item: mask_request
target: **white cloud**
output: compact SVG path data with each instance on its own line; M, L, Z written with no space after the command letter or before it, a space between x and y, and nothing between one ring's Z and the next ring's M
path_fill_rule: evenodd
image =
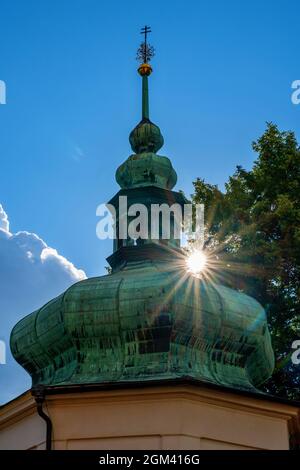
M30 387L30 377L16 363L11 356L9 348L9 336L12 328L22 317L38 308L52 298L58 295L75 282L86 278L85 272L75 267L73 263L57 252L57 250L48 246L37 234L24 231L13 233L9 231L9 219L0 203L0 339L6 342L7 365L0 365L0 402L4 402L21 392Z

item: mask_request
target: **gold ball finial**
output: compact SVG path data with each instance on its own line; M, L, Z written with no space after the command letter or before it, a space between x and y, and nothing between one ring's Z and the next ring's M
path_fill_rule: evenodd
M152 68L149 64L145 63L144 63L140 65L138 69L138 73L142 76L149 76L152 72Z

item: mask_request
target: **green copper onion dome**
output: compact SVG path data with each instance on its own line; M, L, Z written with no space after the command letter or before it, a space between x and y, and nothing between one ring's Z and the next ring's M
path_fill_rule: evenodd
M202 281L196 278L185 276L184 264L174 265L174 256L170 260L147 258L145 254L138 260L129 260L123 268L109 275L84 280L70 287L66 292L22 320L14 327L11 337L11 347L14 358L31 374L33 385L42 384L49 385L110 382L143 381L189 377L212 383L250 390L268 378L273 369L273 354L264 309L253 299L228 288Z
M49 385L156 381L182 377L190 377L199 381L233 387L245 390L253 390L271 375L274 367L274 357L265 312L262 306L253 298L218 284L209 279L195 277L186 270L186 254L180 247L180 241L173 236L166 240L159 231L158 238L152 239L150 235L134 240L128 236L115 238L113 254L107 260L112 268L108 275L87 279L76 283L59 296L21 320L13 329L11 336L11 348L13 356L31 376L33 385ZM148 78L152 70L148 63L151 50L145 39L139 50L143 60L138 72L142 75L143 97L142 121L131 133L130 140L134 153L117 169L116 178L122 189L109 201L118 214L121 196L126 196L129 206L140 202L149 209L154 204L170 208L175 202L182 207L187 201L181 193L172 190L178 178L169 159L156 153L163 144L163 138L158 127L149 121L148 88ZM117 215L115 222L116 231L119 235L123 215ZM145 34L150 30L145 28Z
M129 139L132 149L136 153L152 152L155 153L163 146L164 140L159 128L147 118L143 118L141 122L136 126L130 134Z
M177 175L169 159L164 156L159 156L155 153L147 152L147 153L131 155L116 171L116 179L121 188L125 188L126 189L147 186L154 186L167 189L172 189L175 185L177 181Z

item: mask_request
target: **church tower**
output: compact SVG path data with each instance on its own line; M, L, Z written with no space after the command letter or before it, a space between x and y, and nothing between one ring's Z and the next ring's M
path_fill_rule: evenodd
M22 411L22 416L14 426L20 448L83 449L150 449L273 448L287 448L296 425L296 411L292 406L269 398L257 388L272 375L274 359L265 312L255 299L201 276L196 276L187 269L187 254L174 234L176 219L171 215L171 235L169 239L164 237L163 219L159 224L156 237L150 229L154 227L150 207L163 205L169 208L175 203L182 209L187 202L182 193L173 190L178 177L168 157L157 154L165 143L159 127L150 120L148 84L152 71L150 63L154 50L147 42L149 27L144 27L145 38L138 51L140 63L138 70L142 83L142 119L130 134L129 139L133 154L116 170L116 179L121 189L109 202L115 213L115 228L117 236L113 244L113 251L107 260L111 268L109 274L81 281L73 285L63 293L17 323L11 334L11 348L14 358L32 376L32 390L13 401L18 404L14 410L12 404L0 413L0 447L4 445L6 428L1 433L1 417ZM126 217L125 227L120 205L126 198L128 208L141 203L147 208L149 234L133 239L128 232L131 216Z

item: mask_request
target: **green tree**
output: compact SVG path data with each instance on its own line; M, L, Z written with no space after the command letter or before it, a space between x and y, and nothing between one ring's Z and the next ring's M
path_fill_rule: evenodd
M294 399L300 399L300 367L291 362L292 342L300 338L300 149L293 132L280 132L276 125L268 122L266 132L252 146L258 156L251 170L247 171L239 166L226 184L224 193L216 187L198 178L194 183L193 202L205 204L206 230L206 247L211 253L216 276L222 276L221 281L256 298L266 308L276 359L276 366L273 376L265 386L269 392Z

